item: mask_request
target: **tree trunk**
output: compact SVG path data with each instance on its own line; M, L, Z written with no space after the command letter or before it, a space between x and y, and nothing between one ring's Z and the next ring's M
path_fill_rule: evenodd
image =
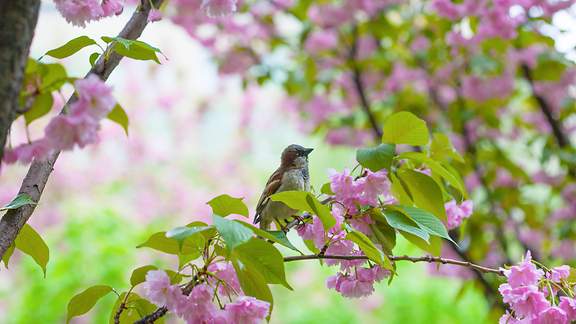
M2 158L10 126L17 115L19 94L22 87L24 72L29 53L29 49L31 44L38 17L40 5L40 0L0 0L0 162Z

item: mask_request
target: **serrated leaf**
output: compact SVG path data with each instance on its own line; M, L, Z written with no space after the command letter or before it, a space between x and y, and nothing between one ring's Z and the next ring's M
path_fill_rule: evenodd
M146 275L149 271L158 269L156 266L152 265L147 265L134 269L131 275L130 280L132 287L134 287L143 282L146 280Z
M121 126L124 130L126 135L128 136L129 120L129 118L126 112L121 105L117 103L107 116L106 118L116 123Z
M399 230L410 233L420 238L428 243L430 238L430 236L428 232L422 229L411 219L402 213L397 211L392 210L388 210L384 212L387 223L392 227Z
M105 36L100 38L107 43L114 42L112 46L113 51L120 55L134 59L141 60L150 60L154 61L160 65L160 62L157 57L156 53L162 53L159 49L148 44L142 41L125 39L120 37L107 37Z
M247 268L259 272L267 283L274 284L281 284L287 288L292 290L285 277L284 261L280 252L271 244L256 238L249 239L249 241L239 245L234 249L233 253Z
M220 216L213 214L213 221L214 225L224 240L229 251L231 251L239 245L250 240L253 236L252 230L247 228L241 224L237 222L230 220L224 218Z
M177 255L181 254L185 255L189 255L193 254L199 257L204 248L204 240L195 240L185 239L181 246L177 240L166 237L166 232L157 232L150 236L147 241L137 246L137 248L147 247L169 254ZM201 245L197 244L201 243Z
M211 199L207 204L211 206L213 213L219 215L223 217L233 214L241 215L245 217L249 217L249 212L247 206L243 203L243 198L238 198L232 197L226 194L224 194Z
M442 220L446 221L446 214L443 202L443 197L441 189L438 185L432 178L425 174L411 170L401 170L397 173L400 178L407 186L413 201L416 206L432 213Z
M430 147L430 152L431 158L438 160L445 160L449 158L453 159L459 162L464 163L464 159L462 157L455 149L447 135L440 133L434 133L432 141Z
M315 197L312 194L308 193L306 200L310 207L309 211L317 215L321 221L325 230L327 231L336 225L336 221L329 208L325 205L324 205Z
M80 36L69 41L65 44L57 48L50 50L44 54L59 59L65 58L74 54L85 47L97 44L94 40L86 36Z
M360 232L356 231L351 231L346 235L346 239L351 241L357 244L362 251L368 258L384 268L394 271L394 269L390 261L387 256L380 251L372 242L367 236Z
M36 96L29 110L27 110L24 114L26 125L30 125L33 121L44 116L49 113L52 107L53 103L53 99L52 94L48 92L49 93L42 93Z
M0 207L0 211L10 210L12 209L16 209L26 205L36 205L36 202L33 201L31 196L25 193L20 193L10 202L1 208Z
M243 264L238 258L233 255L231 260L238 278L242 290L246 295L254 297L260 300L269 302L271 306L270 309L270 313L272 312L273 304L273 297L269 287L264 278L259 272Z
M419 237L403 231L398 231L404 238L424 251L434 256L440 256L442 247L442 238L434 236L430 237L428 243Z
M248 228L255 234L260 237L273 241L282 245L295 251L300 252L288 239L283 231L266 231L258 228L248 223L239 220L235 220L235 221Z
M213 230L216 227L212 226L200 226L194 227L186 226L184 227L177 227L166 232L166 237L173 239L179 242L182 242L189 237L196 234L207 231Z
M46 275L46 267L49 260L49 249L48 247L40 235L29 225L25 224L19 233L15 240L15 245L17 249L28 255L32 257L37 264L41 267L45 277Z
M97 285L91 287L76 295L72 298L68 304L67 320L66 321L67 323L73 318L77 316L82 315L86 313L92 309L98 300L106 295L112 291L112 287L105 285Z
M431 213L419 208L408 206L399 206L399 208L415 222L417 223L419 227L429 233L429 234L438 236L449 240L453 242L451 238L448 234L447 230L443 223L435 216Z
M462 179L449 171L440 163L428 157L424 154L420 152L406 152L397 156L398 159L408 159L425 164L432 172L438 175L447 181L452 186L460 191L464 197L467 197L467 193L464 186Z
M412 200L411 198L406 191L406 190L400 179L394 174L396 173L391 172L390 174L391 186L391 191L393 195L401 204L405 204L407 205L412 204Z
M419 146L428 144L429 139L429 135L427 126L425 121L419 118L412 113L403 111L394 114L388 117L385 122L383 128L383 133L382 142L392 144L405 144Z
M378 171L382 169L389 169L392 163L395 151L395 145L387 144L381 144L377 146L369 148L361 148L356 151L356 160L364 167L369 169L374 172Z

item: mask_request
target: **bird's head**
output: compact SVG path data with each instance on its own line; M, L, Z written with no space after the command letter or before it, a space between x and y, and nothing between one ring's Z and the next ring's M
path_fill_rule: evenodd
M296 144L292 144L285 148L282 154L281 158L282 166L287 167L303 167L307 165L308 161L308 155L314 150L311 148L306 148L302 146Z

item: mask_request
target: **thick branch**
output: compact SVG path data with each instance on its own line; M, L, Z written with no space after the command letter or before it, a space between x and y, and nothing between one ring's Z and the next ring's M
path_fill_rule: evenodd
M367 116L373 132L376 142L380 143L382 136L382 131L371 109L371 105L365 92L365 89L362 78L362 73L356 61L357 51L358 53L357 30L354 26L353 35L353 40L349 55L349 63L351 64L352 72L352 76L355 89L360 100L361 106Z
M493 273L503 277L504 273L500 270L486 267L469 262L438 257L431 256L413 257L405 255L403 256L393 256L391 255L387 257L392 261L409 261L414 263L419 262L449 264L466 267L485 273ZM284 262L288 262L304 260L327 259L354 260L369 260L366 256L333 255L332 255L302 255L298 256L284 257Z
M45 161L34 160L29 168L28 172L23 181L19 193L25 193L31 196L34 202L38 202L60 152L56 152L49 156ZM10 210L4 215L0 221L0 259L13 243L16 237L21 229L31 216L35 208L35 205L27 205L16 209ZM149 1L143 1L133 14L118 36L127 39L137 39L142 33L147 24L147 17L152 5L159 7L163 0L153 0ZM111 51L110 55L106 59L104 54L101 56L87 75L93 73L99 76L102 80L106 80L112 72L118 65L123 57ZM68 101L66 107L75 101L76 97L72 96Z
M6 0L0 2L0 161L2 160L4 149L11 124L17 116L18 106L18 99L23 82L24 72L33 36L37 21L40 4L40 0L22 0L14 1Z
M559 146L563 148L569 145L569 141L563 130L559 121L554 118L553 114L552 109L548 103L545 98L538 94L535 89L534 82L530 68L526 64L522 64L521 68L524 76L528 82L531 88L533 95L552 130L555 138Z

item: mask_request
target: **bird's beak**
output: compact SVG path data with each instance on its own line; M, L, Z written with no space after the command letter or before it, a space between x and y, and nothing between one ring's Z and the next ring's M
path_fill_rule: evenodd
M315 149L311 148L306 148L305 151L305 155L307 156Z

